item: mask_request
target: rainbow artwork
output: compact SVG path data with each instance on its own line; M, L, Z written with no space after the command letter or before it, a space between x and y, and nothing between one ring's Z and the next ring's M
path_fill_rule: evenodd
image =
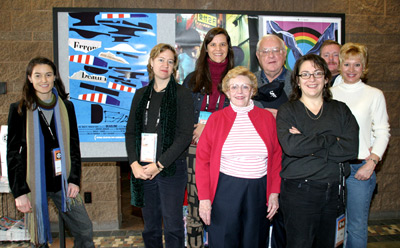
M266 33L276 34L284 40L287 51L287 55L285 67L292 70L297 59L302 56L310 53L319 54L319 49L322 43L326 40L338 40L338 23L332 22L325 22L317 21L313 22L307 21L294 21L290 20L286 21L280 21L266 20L265 24L266 29Z

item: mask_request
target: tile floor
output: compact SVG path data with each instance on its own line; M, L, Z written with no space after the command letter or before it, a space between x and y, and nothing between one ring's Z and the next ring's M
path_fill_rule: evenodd
M396 248L400 247L400 220L373 220L369 222L368 232L369 230L368 244L368 248ZM94 233L94 243L97 248L110 247L127 247L144 248L141 236L141 230L121 230L123 229L115 231L99 231ZM28 242L0 242L0 247L9 248L14 248L29 247ZM54 233L54 242L50 247L59 247L58 233ZM67 238L66 243L67 248L73 247L73 242L71 238Z
M100 231L94 232L94 240L96 248L111 247L127 247L144 248L141 235L141 231L143 228L143 224L140 209L130 206L129 181L128 173L124 173L124 169L121 169L121 186L122 196L121 200L122 210L122 221L120 230L112 231ZM370 220L368 229L369 233L368 240L368 248L400 248L400 220ZM0 247L11 248L29 247L28 242L0 242ZM59 247L58 233L53 233L54 242L50 247ZM73 247L73 242L71 238L66 238L66 248Z

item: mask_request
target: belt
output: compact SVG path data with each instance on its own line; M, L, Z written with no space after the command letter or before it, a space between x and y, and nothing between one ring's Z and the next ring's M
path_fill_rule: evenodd
M360 164L364 162L366 160L355 159L354 160L350 160L349 163L352 164Z

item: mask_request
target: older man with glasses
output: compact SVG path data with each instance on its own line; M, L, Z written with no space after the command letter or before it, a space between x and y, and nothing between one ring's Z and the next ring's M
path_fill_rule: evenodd
M276 117L278 108L284 103L288 101L288 98L291 91L291 74L292 72L284 67L287 53L285 47L284 41L276 35L268 34L262 37L257 44L257 50L256 55L258 59L261 70L255 73L258 84L258 94L253 99L256 105L261 105L272 113ZM282 213L279 210L272 222L273 227L271 243L272 247L285 247L286 243L285 233Z
M255 102L261 104L264 108L268 110L276 117L277 110L283 103L287 102L291 90L290 81L291 71L286 69L284 66L286 58L286 51L284 41L276 35L271 34L267 34L260 39L257 45L257 50L256 54L261 70L255 73L258 83L259 91L258 95L254 97Z

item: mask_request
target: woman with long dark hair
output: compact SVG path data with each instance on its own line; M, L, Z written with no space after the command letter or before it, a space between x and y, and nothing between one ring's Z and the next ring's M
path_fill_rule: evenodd
M227 99L222 91L222 80L228 71L234 67L234 55L231 43L230 37L225 29L219 27L211 29L206 35L201 46L200 55L196 63L195 71L188 75L183 84L192 90L195 110L195 130L193 133L193 141L197 142L204 127L204 123L198 123L200 112L203 111L212 113L229 105L229 100Z
M197 59L195 71L189 74L184 81L183 85L191 89L194 105L194 128L192 140L192 144L197 144L203 130L208 117L211 113L229 106L229 100L222 91L222 80L229 70L234 67L234 54L229 35L225 29L220 27L216 27L208 31L202 43L199 58ZM188 190L188 213L187 220L188 242L191 247L201 247L203 242L203 225L198 214L198 207L199 205L194 177L195 171L195 163L189 163L188 171L189 175Z
M27 66L25 83L23 87L22 98L19 102L11 104L9 113L8 124L7 157L10 188L15 198L16 206L18 210L26 214L26 218L33 246L47 246L48 242L52 242L47 201L48 197L52 199L65 222L75 239L74 243L75 247L94 247L92 235L92 224L88 216L79 193L81 174L81 162L78 131L73 103L67 100L67 94L56 67L53 62L46 58L38 57L31 60Z

